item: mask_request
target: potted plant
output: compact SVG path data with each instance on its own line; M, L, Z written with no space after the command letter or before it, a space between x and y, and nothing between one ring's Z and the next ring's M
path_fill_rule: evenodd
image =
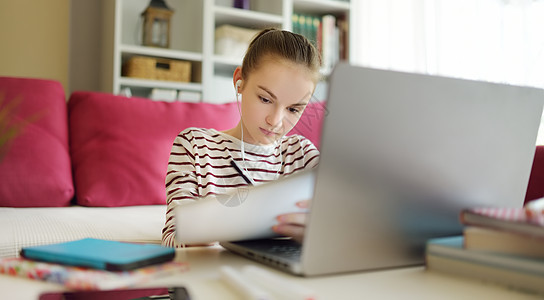
M18 134L22 126L18 123L12 120L12 116L17 106L21 102L20 98L16 98L11 101L7 101L7 99L5 99L5 95L0 94L0 159L6 154L9 146L10 141Z

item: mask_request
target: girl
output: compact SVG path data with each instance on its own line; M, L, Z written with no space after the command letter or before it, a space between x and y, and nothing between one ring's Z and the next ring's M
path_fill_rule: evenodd
M221 132L214 129L187 128L176 137L171 151L166 178L167 206L166 219L162 234L162 243L166 246L179 246L175 240L174 208L187 202L196 201L201 197L230 193L249 184L261 184L317 166L320 153L308 139L298 135L285 136L297 123L310 100L319 79L320 58L314 46L303 36L286 31L269 28L257 34L250 44L241 66L234 71L233 78L241 119L235 128ZM302 236L304 228L305 215L301 213L278 215L278 223L273 229L276 233L293 237L299 241ZM307 202L301 202L299 206L307 206Z

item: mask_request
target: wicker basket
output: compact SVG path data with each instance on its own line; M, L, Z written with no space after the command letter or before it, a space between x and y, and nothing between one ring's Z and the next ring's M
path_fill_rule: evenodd
M186 61L173 60L169 59L164 59L152 57L134 56L127 60L123 67L123 76L130 77L170 81L189 82L191 79L191 63Z

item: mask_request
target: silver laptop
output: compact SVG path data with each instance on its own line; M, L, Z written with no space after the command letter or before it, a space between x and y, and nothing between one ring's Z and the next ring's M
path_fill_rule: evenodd
M320 164L316 172L315 189L304 241L301 246L288 239L271 239L221 243L228 249L295 274L307 276L418 265L424 263L424 244L429 238L462 234L462 227L457 218L462 208L478 206L520 207L523 203L535 149L536 138L543 107L544 91L539 89L366 68L339 64L331 75L327 108L328 112L323 126ZM293 256L286 258L269 255L293 246Z

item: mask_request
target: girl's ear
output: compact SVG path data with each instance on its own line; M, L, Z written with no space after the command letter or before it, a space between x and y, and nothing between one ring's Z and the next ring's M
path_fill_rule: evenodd
M240 92L239 88L240 90L242 83L241 68L239 65L235 70L233 74L233 83L235 87L236 93L238 93Z

